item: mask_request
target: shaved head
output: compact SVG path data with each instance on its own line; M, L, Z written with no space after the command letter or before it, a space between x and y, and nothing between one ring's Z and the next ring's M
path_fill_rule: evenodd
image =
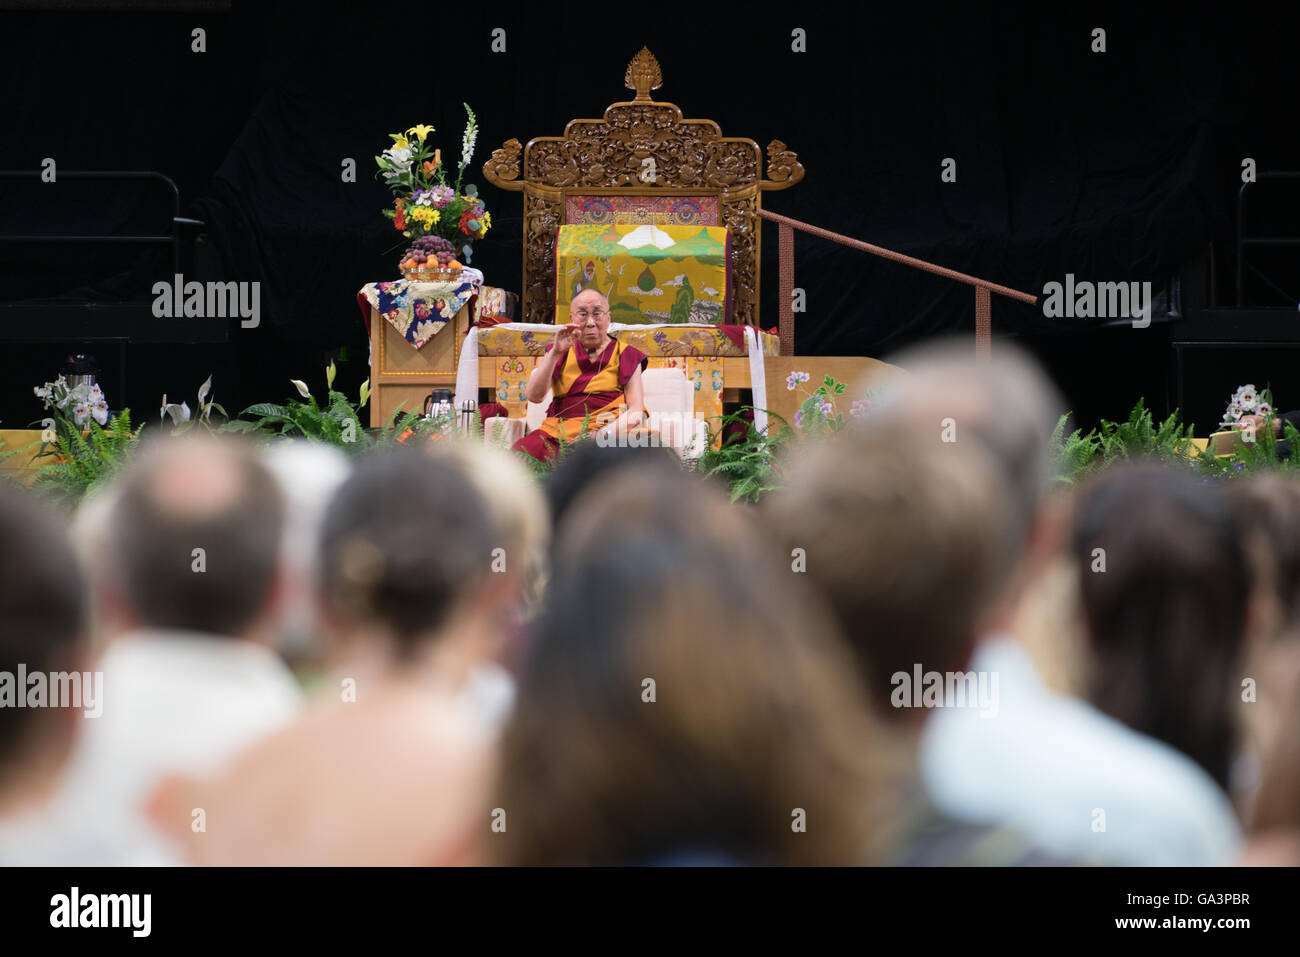
M571 300L570 309L575 309L582 305L590 309L600 305L608 309L609 303L607 297L597 289L585 289L580 292Z

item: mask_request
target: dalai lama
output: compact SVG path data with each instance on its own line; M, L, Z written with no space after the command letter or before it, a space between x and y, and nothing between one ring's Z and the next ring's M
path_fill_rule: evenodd
M553 396L544 422L512 447L545 462L558 453L561 437L568 443L580 437L585 419L588 432L596 432L596 439L611 439L641 422L644 410L642 372L648 361L644 353L609 336L610 312L607 298L596 289L584 289L570 303L569 323L559 328L555 340L530 376L524 391L529 402L542 402L549 388Z

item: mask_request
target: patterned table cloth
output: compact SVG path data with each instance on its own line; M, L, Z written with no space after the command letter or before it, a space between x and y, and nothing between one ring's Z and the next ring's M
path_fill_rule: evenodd
M358 303L365 314L371 307L394 327L413 347L419 349L441 330L479 290L485 279L481 271L467 267L455 282L426 282L399 280L366 284L358 293Z

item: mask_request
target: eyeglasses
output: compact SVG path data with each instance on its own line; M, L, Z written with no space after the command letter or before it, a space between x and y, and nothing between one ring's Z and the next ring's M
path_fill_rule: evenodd
M578 320L585 323L589 318L598 321L608 315L608 310L603 309L600 309L590 312L586 310L576 310L571 314Z

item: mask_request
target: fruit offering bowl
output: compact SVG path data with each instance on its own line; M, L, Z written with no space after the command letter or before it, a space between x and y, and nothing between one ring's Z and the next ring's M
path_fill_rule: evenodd
M459 278L463 268L461 263L455 259L455 251L451 243L443 237L425 236L419 238L403 253L399 266L405 278L409 281L426 281L441 282L454 281Z
M420 264L413 267L403 267L403 275L409 281L432 282L450 282L458 280L462 272L462 267L441 267L435 262Z

